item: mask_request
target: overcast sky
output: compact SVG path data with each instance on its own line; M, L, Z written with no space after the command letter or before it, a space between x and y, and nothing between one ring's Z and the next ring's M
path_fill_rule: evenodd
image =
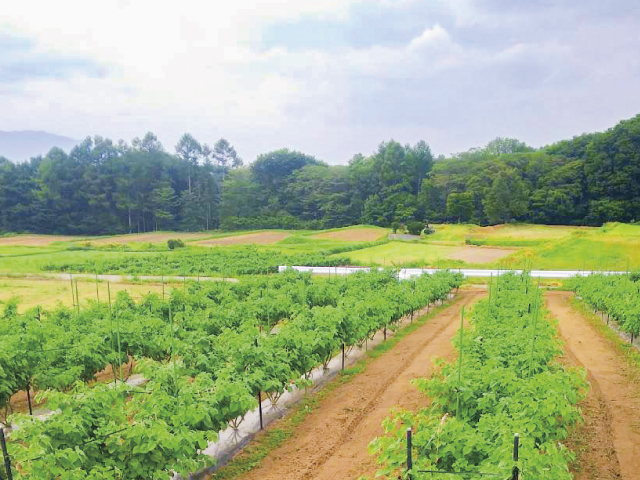
M95 134L129 141L151 129L170 151L184 131L209 144L225 136L248 162L259 153L283 147L298 149L332 163L345 163L356 153L371 154L380 142L392 138L407 144L424 138L436 154L447 154L482 145L496 136L516 137L536 147L585 132L605 129L640 112L640 2L633 0L371 0L364 2L348 0L198 0L165 1L139 0L5 0L0 11L0 130L43 130L80 139Z

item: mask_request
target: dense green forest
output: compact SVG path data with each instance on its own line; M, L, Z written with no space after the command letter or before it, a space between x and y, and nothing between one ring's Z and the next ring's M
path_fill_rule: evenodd
M383 142L372 156L355 155L346 166L331 166L307 154L285 149L260 155L248 166L244 166L234 147L222 138L210 148L186 133L175 147L175 153L166 152L152 132L127 144L98 137L88 138L68 154L54 147L47 155L16 164L0 156L0 231L79 234L99 234L161 230L249 229L254 228L330 228L362 223L386 226L415 220L433 222L468 222L488 224L516 221L551 224L599 225L607 221L640 221L640 114L605 132L583 135L535 150L518 140L497 138L485 146L446 158L435 158L424 140L411 147L394 141Z

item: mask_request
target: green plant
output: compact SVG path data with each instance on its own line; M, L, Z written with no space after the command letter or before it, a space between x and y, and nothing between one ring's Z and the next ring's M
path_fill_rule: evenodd
M173 239L169 239L167 242L167 245L170 250L173 250L177 248L184 248L185 246L184 242L182 240L178 239L177 240ZM152 247L151 243L150 246Z
M227 424L237 427L248 410L255 408L258 391L266 393L275 403L285 390L305 385L312 369L326 363L343 346L360 345L382 328L394 328L403 317L434 301L445 299L451 289L461 286L462 276L444 271L408 282L399 282L394 271L386 270L329 279L312 279L310 275L289 271L277 276L251 278L239 284L192 282L172 290L168 300L151 293L136 303L126 292L119 292L110 304L92 303L88 309L59 308L40 317L40 310L33 310L21 317L13 307L6 309L0 327L0 399L6 403L13 393L31 386L39 389L38 400L48 399L48 408L61 410L44 421L18 414L8 420L18 427L9 448L21 478L58 479L64 471L64 479L125 479L169 478L174 470L183 476L210 463L197 452ZM149 380L142 391L116 381L123 376L122 365L135 357L140 372ZM116 387L85 384L110 363L114 368Z
M510 479L513 433L520 433L520 468L531 478L571 479L567 464L574 456L561 443L581 416L577 404L586 394L585 371L566 368L553 360L563 352L554 322L546 319L542 297L538 289L533 287L528 276L505 275L492 285L489 299L478 303L469 319L471 325L453 342L461 354L460 361L449 363L439 362L442 367L432 378L414 380L415 385L431 399L429 407L416 411L395 410L383 423L386 434L374 440L369 447L381 466L378 476L403 478L405 472L406 446L404 439L407 428L413 428L413 447L414 471L482 472Z
M408 232L412 235L420 235L423 230L425 226L423 222L417 221L413 220L415 221L409 221L406 226Z

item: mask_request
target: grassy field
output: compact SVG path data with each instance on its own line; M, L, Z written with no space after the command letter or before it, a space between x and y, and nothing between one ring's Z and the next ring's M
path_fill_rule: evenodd
M454 225L432 225L437 232L429 237L429 241L439 242L466 243L481 245L505 246L535 246L569 238L574 235L595 234L600 232L600 228L590 227L556 226L521 224L510 224L485 227L461 224ZM629 226L634 229L640 234L640 227Z
M60 304L67 306L72 306L71 282L66 280L19 278L0 277L0 305L11 298L16 298L19 302L18 311L21 313L37 306L47 309L53 308ZM107 283L78 280L78 294L81 307L90 301L107 301L108 296ZM109 287L113 300L117 292L125 290L136 300L150 292L162 293L162 286L155 284L144 284L110 283ZM165 292L169 292L171 285L165 284Z
M439 264L445 265L444 260L459 247L451 246L432 245L421 243L408 243L395 241L374 247L347 253L346 255L354 261L366 265L395 266L410 264L434 265ZM455 262L447 261L446 266L452 266ZM462 265L462 262L457 262L457 265ZM341 256L345 254L336 254Z
M63 247L56 249L49 248L31 252L28 254L14 254L7 250L12 247L2 247L0 250L0 274L10 276L28 273L36 273L41 272L43 266L51 263L80 262L91 264L110 258L117 258L130 256L151 255L155 253L147 252L127 252L92 250L68 250ZM18 249L22 247L14 247Z

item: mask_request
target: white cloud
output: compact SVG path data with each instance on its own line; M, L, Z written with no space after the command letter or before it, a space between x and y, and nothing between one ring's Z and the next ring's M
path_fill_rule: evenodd
M222 135L228 138L248 161L265 149L287 146L303 149L332 161L344 161L356 151L372 151L380 140L407 132L407 142L421 131L437 153L460 150L466 145L451 145L455 138L476 139L480 129L519 121L524 101L543 109L547 98L569 98L577 112L588 107L588 100L564 96L579 71L586 82L592 75L599 83L579 86L589 99L603 98L613 83L619 92L628 92L622 84L637 86L637 61L629 55L638 49L632 17L628 26L617 21L617 28L594 29L601 19L584 17L578 29L541 5L533 16L513 6L500 11L495 0L491 12L473 0L434 0L424 18L424 28L411 38L384 42L370 33L364 42L337 41L329 48L302 48L293 37L273 48L263 48L262 37L270 27L311 18L310 25L351 26L359 8L367 8L367 26L372 32L383 31L390 15L421 8L422 0L259 0L158 2L151 0L58 0L7 0L0 11L0 31L34 41L35 52L57 58L87 58L106 67L106 77L92 76L78 69L59 79L39 77L0 90L0 103L9 114L0 116L0 130L41 129L79 138L91 133L128 140L149 130L156 132L169 150L183 131L191 132L202 141L213 142ZM374 112L378 108L397 107L398 116L408 110L427 113L381 125L387 112ZM499 117L482 116L482 123L473 118L474 111L486 112L495 97L502 99ZM425 90L438 98L438 113L430 115ZM563 25L561 33L549 31L547 18ZM461 131L455 135L441 124L455 124ZM403 31L404 23L397 23L385 33ZM426 104L408 104L407 98L422 99ZM520 34L520 28L535 32L528 37ZM465 106L454 111L450 104ZM637 107L627 101L627 110ZM582 122L576 131L587 129Z
M427 47L449 43L452 41L448 33L444 28L437 24L434 27L425 29L420 36L415 38L410 42L409 47L410 50L418 50Z

